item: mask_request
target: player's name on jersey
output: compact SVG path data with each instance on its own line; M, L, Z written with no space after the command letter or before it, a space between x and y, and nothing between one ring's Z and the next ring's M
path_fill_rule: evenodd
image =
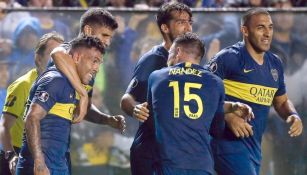
M169 71L169 75L196 75L194 76L202 77L202 72L199 70L189 67L187 68L188 67L184 67L180 68L171 68Z

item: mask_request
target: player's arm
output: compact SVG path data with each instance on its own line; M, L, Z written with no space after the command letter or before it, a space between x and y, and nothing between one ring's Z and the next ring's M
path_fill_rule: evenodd
M28 145L33 157L34 161L34 174L50 174L48 169L45 163L44 155L41 148L41 140L40 125L40 121L45 117L47 113L44 108L39 105L40 104L32 103L29 109L29 111L25 121L25 130L27 138Z
M8 113L3 113L2 117L1 117L2 119L0 123L0 137L4 152L5 151L14 151L13 146L11 142L11 137L10 130L16 121L16 117Z
M293 104L288 98L287 94L283 94L285 95L275 96L273 101L273 105L275 109L281 118L285 120L286 122L291 124L288 134L292 137L298 136L302 133L303 129L303 125L301 119L298 114Z
M254 118L254 115L252 111L251 107L243 103L237 102L225 101L224 106L224 112L227 113L232 113L238 116L239 117L249 121Z
M56 48L51 52L51 56L56 66L60 71L64 73L71 83L74 88L80 96L80 98L79 105L80 103L79 115L75 120L79 121L79 122L83 119L87 112L88 100L88 94L86 90L82 84L80 79L76 70L76 67L71 56L67 53L66 49L60 46Z
M9 163L10 166L9 167L12 174L15 174L16 162L17 164L18 157L14 150L13 146L11 142L11 137L10 130L16 121L16 117L15 116L8 113L3 113L1 122L0 123L0 135L1 141L3 148L4 153L5 151L5 158Z
M146 102L139 104L137 104L137 103L132 95L128 93L125 93L122 98L121 101L120 106L123 111L128 115L133 117L142 122L146 121L148 119L149 115L149 111L147 107L148 105L148 103Z
M88 113L86 114L85 119L86 120L93 123L99 124L108 125L114 128L119 129L122 133L126 130L125 129L126 126L124 117L121 115L116 115L112 116L104 113L99 110L96 106L90 103L89 110L88 108Z

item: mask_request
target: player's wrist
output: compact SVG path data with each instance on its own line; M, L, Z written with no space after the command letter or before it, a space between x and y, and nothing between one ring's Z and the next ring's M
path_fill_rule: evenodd
M9 161L14 157L18 155L13 151L9 150L11 151L6 151L4 152L4 156L5 160Z
M301 120L301 119L298 113L294 112L291 112L293 113L289 113L291 114L287 116L289 117L291 116L294 117L299 120Z

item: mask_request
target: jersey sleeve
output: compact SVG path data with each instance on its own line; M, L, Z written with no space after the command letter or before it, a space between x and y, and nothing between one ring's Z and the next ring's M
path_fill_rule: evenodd
M279 87L275 95L276 96L280 96L285 94L286 92L286 87L284 79L284 72L282 64L280 60L278 59L279 64L278 69L279 69L278 72L279 76L278 74L279 80Z
M34 96L32 100L32 103L36 103L40 105L42 107L48 112L55 104L57 100L61 98L62 94L62 92L64 92L65 87L63 87L63 85L65 82L66 81L62 78L58 78L58 77L51 80L44 81L46 80L44 79L40 80L39 84L36 89L34 93Z
M5 100L5 104L3 109L3 113L8 113L16 117L16 118L21 117L22 117L24 112L25 106L29 94L30 93L25 90L28 88L24 88L25 84L23 83L14 83L10 85L7 90L7 95Z
M210 134L214 137L218 138L222 137L225 128L224 111L224 107L225 93L224 86L222 81L218 81L217 87L220 93L217 110L216 109L215 115L212 121L210 129Z
M166 66L162 65L162 62L159 62L157 56L153 55L151 55L147 57L142 59L141 57L141 60L137 65L135 68L132 79L129 84L128 89L127 87L126 93L128 93L132 95L138 102L142 102L146 101L146 94L147 90L148 82L149 75L159 67L161 68Z
M226 78L225 77L226 67L225 69L224 62L224 56L225 58L224 54L220 54L222 55L217 55L211 59L211 61L204 67L213 73L218 76L222 79Z

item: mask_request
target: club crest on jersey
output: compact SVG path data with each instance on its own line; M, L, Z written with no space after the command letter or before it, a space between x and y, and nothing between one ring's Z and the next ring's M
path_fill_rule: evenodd
M128 87L131 89L136 87L138 85L138 81L135 77L134 80L133 78Z
M45 91L39 91L35 93L35 95L38 99L39 100L42 102L46 102L49 98L49 94Z
M271 69L271 73L274 80L277 81L278 79L278 71L275 69Z
M212 62L209 67L209 69L212 73L216 72L217 68L217 63L216 62Z

